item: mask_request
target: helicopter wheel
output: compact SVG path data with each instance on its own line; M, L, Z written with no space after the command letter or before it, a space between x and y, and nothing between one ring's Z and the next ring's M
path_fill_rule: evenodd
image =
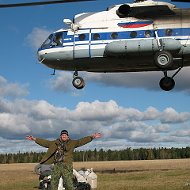
M84 88L85 84L84 79L82 77L76 76L75 78L74 76L72 83L75 88L80 89Z
M160 83L159 84L161 89L167 91L169 91L173 89L175 85L175 82L173 78L169 77L163 77L160 81Z
M165 69L172 66L173 62L173 57L171 53L167 51L159 51L158 53L157 51L154 57L155 63L159 68L164 69Z

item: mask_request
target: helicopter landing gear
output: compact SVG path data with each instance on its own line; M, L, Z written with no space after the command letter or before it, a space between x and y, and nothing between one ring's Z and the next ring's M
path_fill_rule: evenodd
M85 83L83 78L78 76L78 71L75 71L73 75L73 79L72 83L75 88L80 89L84 88L85 84Z
M167 71L163 71L164 73L164 77L160 80L159 84L161 89L167 91L169 91L173 89L175 85L175 83L174 79L173 79L176 74L183 68L181 67L179 68L178 69L175 73L174 73L172 77L168 77L167 75Z

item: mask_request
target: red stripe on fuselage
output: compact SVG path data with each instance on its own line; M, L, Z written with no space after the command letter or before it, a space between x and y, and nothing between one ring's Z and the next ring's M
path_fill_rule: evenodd
M125 28L138 28L150 25L151 24L147 24L143 23L141 24L127 24L119 25L120 27Z

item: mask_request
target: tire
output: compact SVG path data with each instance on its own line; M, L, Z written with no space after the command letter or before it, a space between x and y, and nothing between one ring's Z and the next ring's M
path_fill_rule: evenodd
M85 84L84 79L81 77L77 77L79 76L75 77L74 78L72 82L73 86L78 89L80 89L84 88Z
M161 89L165 91L169 91L173 89L175 85L175 82L173 78L169 77L163 77L160 81L160 83L159 84Z
M157 67L161 69L165 69L170 68L173 64L173 57L171 53L167 51L158 51L160 52L156 52L156 54L154 56L154 60Z

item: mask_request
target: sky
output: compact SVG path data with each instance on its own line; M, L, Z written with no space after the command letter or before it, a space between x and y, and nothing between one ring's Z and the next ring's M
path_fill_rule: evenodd
M124 149L129 147L133 148L176 147L185 147L190 145L190 68L187 67L182 69L175 78L176 86L172 91L166 92L161 90L159 86L159 80L163 77L163 73L159 71L153 72L102 74L98 73L78 72L85 79L86 85L84 89L80 90L75 89L72 85L72 78L73 72L65 71L56 71L56 76L52 76L53 70L39 63L36 54L38 48L47 37L52 32L65 27L63 23L64 18L72 19L76 14L84 12L96 12L105 10L109 6L129 2L122 0L99 0L94 2L66 3L68 4L16 8L0 9L0 43L1 41L0 53L0 153L14 153L30 151L45 151L45 149L34 143L25 139L25 135L32 135L36 137L53 140L58 138L61 130L65 129L69 131L70 139L78 139L96 132L100 132L104 135L101 139L97 139L79 149L84 150L97 148L110 149ZM26 0L0 0L0 3L8 3L27 2ZM177 7L190 7L190 4L176 3Z

